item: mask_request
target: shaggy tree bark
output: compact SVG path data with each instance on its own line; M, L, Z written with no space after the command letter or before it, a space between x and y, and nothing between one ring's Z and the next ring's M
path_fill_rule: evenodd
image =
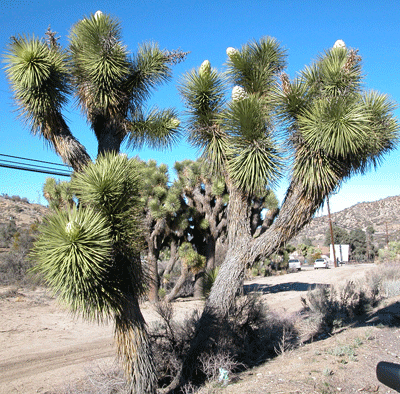
M91 159L84 146L73 136L61 113L57 112L48 116L45 123L42 126L41 133L45 139L49 142L56 152L61 158L64 163L72 167L76 171L80 171Z
M149 271L150 280L149 281L149 290L148 295L150 303L154 303L158 302L159 279L158 270L158 262L161 245L165 237L168 230L167 221L165 218L156 220L156 221L152 218L150 212L147 212L147 217L145 221L147 230L145 235L147 246L147 264Z
M122 312L115 317L115 340L117 347L118 356L124 366L126 375L131 378L130 385L130 394L155 394L157 386L156 369L149 336L147 330L147 326L141 312L137 298L132 297L122 305Z

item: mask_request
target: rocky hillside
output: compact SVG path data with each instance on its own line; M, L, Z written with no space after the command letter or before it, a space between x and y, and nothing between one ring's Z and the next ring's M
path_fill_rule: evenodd
M364 230L371 225L375 229L374 240L377 246L386 244L386 236L388 236L389 241L400 240L400 196L395 196L372 202L360 203L344 210L331 215L334 223L348 231L359 228ZM27 227L37 221L41 221L42 217L46 214L48 208L44 206L36 204L31 204L24 199L12 197L7 198L0 196L0 223L5 223L11 219L14 219L18 227ZM329 225L328 216L316 217L294 238L289 242L295 246L306 238L310 238L315 246L324 245L325 235Z
M348 231L359 228L365 231L368 226L372 226L375 230L374 239L374 243L378 246L383 246L386 242L386 237L390 241L400 241L400 196L393 196L373 202L366 202L357 204L351 207L339 212L331 214L332 220L336 225ZM325 234L329 226L328 215L315 218L289 243L296 245L302 242L304 238L309 238L315 246L324 244Z
M33 204L29 203L26 199L22 199L18 197L8 197L0 196L0 223L6 223L11 220L15 220L17 227L21 227L26 228L32 224L39 221L40 222L46 213L48 209L47 207L37 204Z

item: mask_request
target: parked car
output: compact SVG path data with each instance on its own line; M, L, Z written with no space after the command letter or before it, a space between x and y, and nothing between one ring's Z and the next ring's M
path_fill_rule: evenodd
M314 265L314 269L322 268L326 268L327 269L329 264L327 259L323 258L319 258L315 260Z
M302 263L297 259L290 259L288 262L289 269L296 269L300 271L301 269Z

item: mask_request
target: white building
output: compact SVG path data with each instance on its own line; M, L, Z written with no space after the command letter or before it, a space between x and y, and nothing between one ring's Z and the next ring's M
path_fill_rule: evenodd
M348 262L349 260L349 245L341 244L335 244L335 251L336 259L340 261L341 262ZM333 263L334 258L333 256L333 252L332 243L330 246L330 259Z

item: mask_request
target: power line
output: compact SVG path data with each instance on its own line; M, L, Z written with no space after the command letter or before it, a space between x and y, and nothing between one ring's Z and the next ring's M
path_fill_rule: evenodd
M70 167L64 164L55 163L39 160L3 154L0 154L0 156L11 158L18 159L18 161L0 159L0 167L7 168L16 169L20 170L53 175L61 176L70 177L72 171L67 171ZM53 166L59 166L67 169L66 170L48 167L48 166L35 165L28 163L24 163L19 160L35 162L40 163L49 164Z
M65 164L54 163L40 160L35 159L25 158L22 157L9 155L3 154L0 153L0 157L1 156L18 159L22 160L38 162L48 164L59 166L66 167L70 168L71 167Z
M35 172L39 173L55 175L69 177L71 176L71 173L66 173L51 171L44 170L40 170L36 168L23 167L21 166L11 165L0 163L0 167L15 169L19 169L19 170Z

